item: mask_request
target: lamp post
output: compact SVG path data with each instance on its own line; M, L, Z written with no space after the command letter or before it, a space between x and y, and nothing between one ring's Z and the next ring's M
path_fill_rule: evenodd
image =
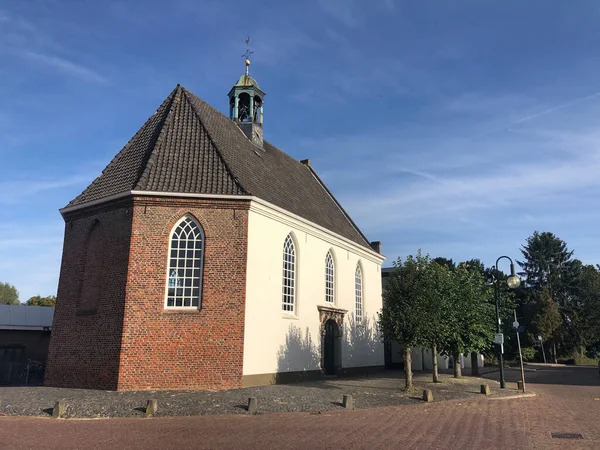
M511 275L508 277L507 282L509 288L514 289L518 288L520 284L520 279L515 273L514 263L510 257L506 256L500 256L495 263L496 273L499 271L498 266L500 259L508 259L510 262ZM499 299L499 293L498 280L496 280L494 284L495 288L495 300L497 328L497 335L500 335L501 331L500 324ZM502 343L498 343L498 350L500 366L500 387L505 389L505 382L503 358L503 352Z

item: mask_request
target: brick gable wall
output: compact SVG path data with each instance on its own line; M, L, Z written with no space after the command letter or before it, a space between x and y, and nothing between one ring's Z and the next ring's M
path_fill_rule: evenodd
M228 388L242 387L248 218L249 202L193 199L177 199L141 197L134 199L131 251L120 361L118 390ZM186 214L191 214L203 228L205 236L202 300L201 310L187 311L165 310L164 306L170 233L174 225Z
M44 384L52 386L79 388L116 389L117 384L129 251L132 207L130 201L122 201L65 216L65 228L63 252L56 306ZM102 243L108 264L101 266L89 264L88 252L96 253L98 249L97 242L90 242L90 235L94 239L93 229L98 230L98 225L103 228ZM91 303L93 307L87 308L90 303L83 299L86 259L88 259L88 285L90 279L99 284L94 291L97 295Z

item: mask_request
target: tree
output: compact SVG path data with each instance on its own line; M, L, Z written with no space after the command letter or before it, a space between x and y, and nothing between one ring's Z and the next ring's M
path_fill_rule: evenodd
M411 353L413 347L422 345L431 334L431 322L428 317L428 310L429 302L424 300L429 299L431 293L428 288L430 275L427 270L431 262L429 256L422 256L419 251L416 257L408 256L404 262L400 257L394 264L394 269L386 281L383 298L383 308L379 315L379 325L385 340L396 340L403 346L405 366L405 388L409 390L412 386Z
M489 271L491 269L486 269L482 261L476 258L466 261L462 263L466 269L472 272L476 272L480 273L483 277L484 283L488 285L492 284L493 280ZM479 369L478 352L471 352L471 376L480 376Z
M532 330L535 336L542 336L542 342L554 342L556 332L562 324L562 320L558 306L551 297L548 289L543 288L541 292L534 294L535 313L531 322Z
M574 328L577 330L578 342L581 354L585 348L595 352L600 350L600 272L597 267L590 265L586 265L582 267L580 276L578 280L576 297L577 303L576 308L578 313L575 316Z
M452 331L446 340L444 351L453 356L455 362L454 367L454 375L457 379L462 376L459 355L470 352L480 352L488 348L493 339L494 323L494 315L492 306L489 302L491 295L491 288L486 283L479 266L460 263L452 273L452 280L449 286L448 298L450 302L449 314L447 319L451 326Z
M20 305L19 299L19 295L17 289L12 285L6 282L0 282L0 304L15 305Z
M428 325L424 327L421 339L421 345L431 349L432 357L432 382L439 382L438 363L437 359L440 350L446 347L448 337L452 332L451 324L447 319L451 314L451 308L452 272L456 266L452 261L445 258L437 258L423 269L424 286L422 291L423 297L421 301L422 309L428 320Z
M34 306L55 307L56 305L56 296L52 296L42 297L39 295L29 298L25 304L28 306Z
M577 328L581 315L580 303L577 299L578 289L578 280L582 272L583 265L580 261L573 258L573 252L568 249L566 242L549 232L541 232L535 231L522 247L523 261L517 261L523 270L522 274L525 278L527 288L535 295L540 295L545 288L549 295L558 306L561 317L561 326L555 330L554 343L559 339L565 352L581 346L582 340ZM541 320L533 316L532 321Z
M569 251L566 242L557 237L552 233L535 231L533 235L527 238L526 244L522 246L521 251L525 261L517 261L523 270L520 274L525 277L526 284L536 292L540 292L544 288L548 289L550 296L561 305L564 306L568 303L569 291L577 274L577 263L572 257L574 251Z
M440 266L444 266L448 268L449 270L453 270L456 268L456 264L454 262L450 257L450 259L443 257L437 257L432 260L432 261L440 265Z

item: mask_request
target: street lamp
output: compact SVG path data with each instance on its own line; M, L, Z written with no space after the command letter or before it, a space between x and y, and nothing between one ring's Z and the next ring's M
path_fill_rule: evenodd
M520 286L520 278L515 273L514 263L510 257L506 256L502 256L497 259L495 266L497 274L499 270L497 265L501 259L508 259L510 262L511 275L507 279L508 288L515 289ZM505 381L503 359L503 351L502 347L503 343L503 338L501 342L497 342L500 366L500 387L505 389ZM499 293L498 280L496 280L494 284L495 288L495 304L496 308L497 330L497 335L503 337L501 334L500 324L499 301Z

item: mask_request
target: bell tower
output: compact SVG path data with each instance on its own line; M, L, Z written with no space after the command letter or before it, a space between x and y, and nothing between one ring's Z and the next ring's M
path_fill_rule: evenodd
M245 54L241 56L245 57L245 74L243 74L232 88L228 94L230 107L230 119L235 121L251 142L262 148L263 146L263 126L264 98L265 94L260 88L256 80L249 75L250 56L253 52L249 50L249 38L246 38L246 44L247 48Z

